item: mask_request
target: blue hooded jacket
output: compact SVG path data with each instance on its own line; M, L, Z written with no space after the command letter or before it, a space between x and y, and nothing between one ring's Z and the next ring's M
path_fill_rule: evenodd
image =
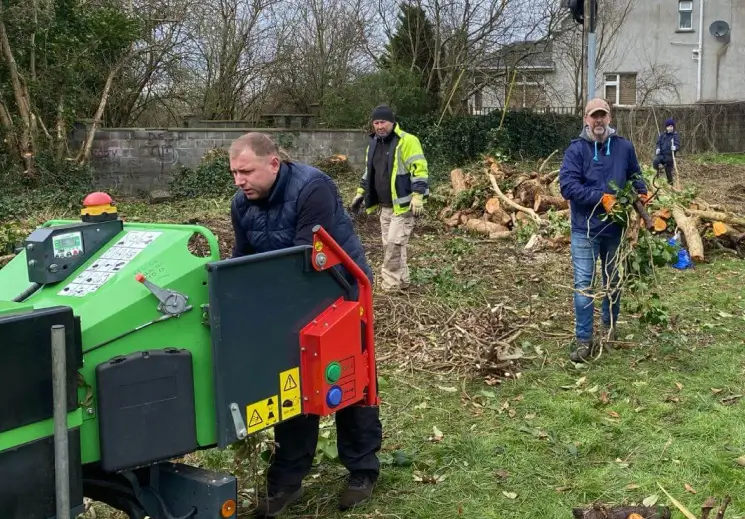
M633 181L634 188L639 195L647 193L633 144L628 140L616 134L614 128L608 128L608 135L604 143L594 141L585 126L579 137L572 140L565 152L559 175L560 190L563 197L569 201L572 232L591 236L619 236L622 230L620 226L609 220L605 221L601 220L605 213L601 200L604 193L613 194L614 190L609 183L613 182L621 190L628 181Z
M659 134L656 146L660 151L660 155L667 158L672 158L673 153L672 148L674 144L676 148L676 152L680 150L680 137L677 131L669 133L665 130Z

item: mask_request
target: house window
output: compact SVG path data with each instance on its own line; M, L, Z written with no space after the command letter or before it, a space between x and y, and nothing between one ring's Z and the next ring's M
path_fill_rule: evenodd
M508 108L514 109L523 108L536 109L534 108L544 107L548 105L543 84L542 78L529 75L521 75L516 77L516 80L512 89ZM510 94L510 82L505 83L505 100Z
M679 0L678 4L679 22L679 30L693 30L692 22L693 0Z
M604 81L604 96L609 105L631 106L635 105L637 96L636 73L613 73L609 74L605 74Z

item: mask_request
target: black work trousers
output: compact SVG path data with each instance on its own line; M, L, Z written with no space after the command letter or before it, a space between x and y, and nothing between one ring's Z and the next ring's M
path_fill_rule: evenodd
M664 165L667 179L668 183L671 185L673 184L674 176L674 165L673 158L670 154L670 156L658 154L653 160L653 169L657 172L659 165Z
M303 415L275 425L275 440L278 444L275 449L275 453L267 474L268 489L270 493L285 490L295 490L302 484L302 480L310 472L317 445L320 419L319 415ZM377 455L382 443L382 425L379 418L379 408L365 405L362 403L339 410L335 415L339 459L351 474L367 475L374 482L378 480L380 465Z

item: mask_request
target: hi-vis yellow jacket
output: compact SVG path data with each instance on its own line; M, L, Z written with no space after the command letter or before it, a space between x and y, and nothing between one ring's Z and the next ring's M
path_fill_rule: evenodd
M396 123L393 130L394 134L390 146L396 150L390 155L388 171L390 171L390 182L394 214L399 215L409 211L413 193L419 193L425 197L429 197L428 170L428 165L419 140L416 136L405 132ZM376 210L379 203L374 190L369 188L371 180L370 175L373 171L372 162L377 141L373 132L366 150L366 167L360 186L357 190L357 194L365 195L365 206L368 213L372 213Z

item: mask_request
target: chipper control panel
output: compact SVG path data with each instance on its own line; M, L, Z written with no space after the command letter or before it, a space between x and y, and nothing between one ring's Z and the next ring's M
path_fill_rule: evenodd
M123 222L107 193L94 193L85 199L80 221L49 221L31 233L17 256L0 273L0 377L11 390L0 393L0 481L11 483L0 485L0 516L4 519L44 519L74 516L82 510L83 496L108 503L134 519L235 518L237 483L231 474L216 474L174 461L195 450L226 447L281 422L305 414L330 415L350 405L377 405L371 285L365 275L323 228L315 228L314 245L221 260L216 237L201 226ZM358 282L359 296L353 291L341 269L350 272Z

